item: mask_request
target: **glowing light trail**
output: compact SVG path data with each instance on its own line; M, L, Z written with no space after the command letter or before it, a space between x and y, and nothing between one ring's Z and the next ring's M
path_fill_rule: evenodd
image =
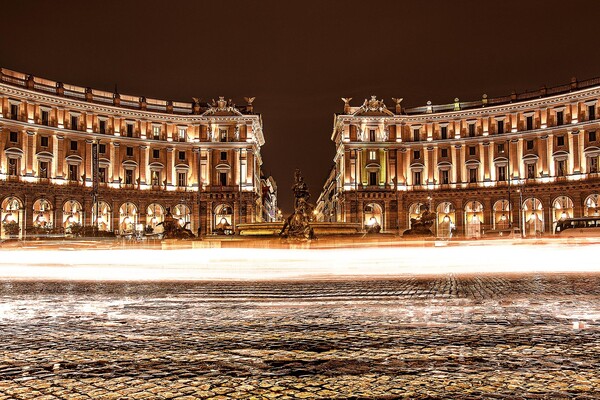
M522 242L494 242L482 245L478 242L464 242L460 245L426 247L394 247L303 249L269 249L221 248L159 250L145 249L126 249L112 250L100 249L78 250L68 249L46 250L4 250L0 262L0 278L36 279L96 280L224 280L302 279L348 277L383 277L453 273L460 274L499 272L503 273L526 272L600 272L600 264L597 259L600 249L600 243L582 245L551 242L539 244L529 244Z

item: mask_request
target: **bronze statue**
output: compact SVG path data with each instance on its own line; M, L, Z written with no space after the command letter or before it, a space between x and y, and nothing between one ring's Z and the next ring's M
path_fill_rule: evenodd
M419 218L410 218L411 225L411 229L404 231L403 236L433 236L433 231L432 233L431 228L436 218L436 214L429 211L429 207L425 206L425 212L424 210Z
M164 230L163 233L163 239L191 239L196 238L192 231L188 228L189 222L186 222L183 227L179 224L178 220L174 218L170 211L170 207L167 207L165 216L163 222L158 223L157 226L162 225Z
M314 206L308 202L310 195L308 188L302 177L299 168L295 172L295 182L292 188L294 195L294 212L286 219L283 227L280 232L280 236L285 238L302 239L311 239L315 238L313 230L310 226L311 220L312 222Z

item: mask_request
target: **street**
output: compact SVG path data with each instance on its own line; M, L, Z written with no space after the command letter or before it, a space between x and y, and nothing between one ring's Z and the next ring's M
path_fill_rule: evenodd
M446 274L426 276L278 281L208 281L128 282L1 280L0 291L0 399L53 399L340 398L564 398L592 399L600 397L600 273Z

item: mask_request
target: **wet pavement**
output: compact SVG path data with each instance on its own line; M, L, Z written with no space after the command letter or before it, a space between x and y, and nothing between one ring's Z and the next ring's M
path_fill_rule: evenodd
M72 282L0 281L0 399L226 399L237 398L276 399L315 398L417 398L596 399L600 397L600 273L581 274L509 274L420 276L391 279L272 282Z

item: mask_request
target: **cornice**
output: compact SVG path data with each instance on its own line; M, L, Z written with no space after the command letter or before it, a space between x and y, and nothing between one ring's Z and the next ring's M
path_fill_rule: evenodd
M152 122L157 121L164 123L182 123L186 124L216 122L233 122L240 123L240 121L250 125L257 124L261 125L260 114L245 115L247 114L225 116L203 115L193 114L187 115L163 113L144 110L134 110L110 105L106 105L99 103L92 103L80 100L64 98L64 97L39 92L0 83L0 92L9 96L13 96L44 106L56 107L60 109L75 109L84 112L91 112L97 114L106 114L120 118L146 119Z

